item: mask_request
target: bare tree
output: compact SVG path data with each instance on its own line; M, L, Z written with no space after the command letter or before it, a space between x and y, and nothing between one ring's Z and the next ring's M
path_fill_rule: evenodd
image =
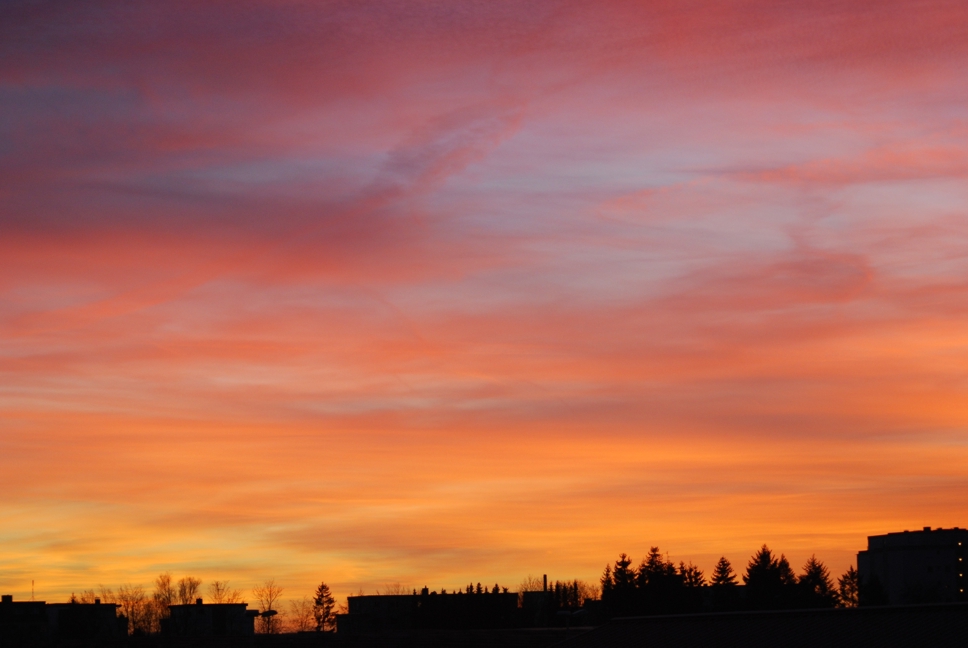
M166 612L169 606L175 603L176 599L176 591L172 581L172 576L168 571L159 575L155 580L155 590L152 596L159 606L163 607Z
M290 632L307 632L315 630L316 624L314 613L313 599L305 596L302 599L289 601L288 606L288 612L285 625L286 629Z
M229 581L222 581L216 580L211 583L208 588L209 597L213 603L239 603L243 602L243 594L242 590L235 589L231 589L229 585Z
M179 579L177 586L177 598L180 604L185 605L189 605L195 603L202 581L196 578L188 576Z
M377 594L388 595L405 595L410 593L409 589L398 582L385 584L382 592L378 591Z
M283 592L284 588L275 584L274 578L265 581L262 585L253 589L253 595L259 605L261 616L259 617L260 621L260 632L267 634L274 634L280 631L280 624L276 618L278 611L274 609L274 605L278 600Z
M176 591L169 571L158 575L154 582L155 588L152 594L152 605L154 609L154 616L153 631L160 631L161 620L169 618L170 614L169 606L176 603Z
M581 580L576 580L575 582L578 588L579 602L579 606L583 605L586 600L597 600L600 596L601 590L599 585Z
M128 631L132 634L149 634L155 626L155 609L142 586L126 584L119 587L117 595L117 602L119 606L119 613L126 617L128 622Z
M520 584L518 590L520 592L527 592L542 591L544 588L544 579L529 574Z
M80 596L76 597L77 602L87 604L93 603L95 599L99 597L92 588L81 592Z
M536 592L544 590L544 579L528 574L518 586L518 599L519 605L523 605L524 595L525 592ZM468 593L470 593L472 589L467 589Z
M94 603L96 599L107 604L112 604L117 602L116 595L112 589L99 584L97 592L92 589L84 590L76 600L80 603Z

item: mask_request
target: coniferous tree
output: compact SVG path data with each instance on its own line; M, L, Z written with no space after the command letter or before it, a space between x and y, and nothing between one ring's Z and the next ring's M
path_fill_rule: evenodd
M736 576L730 562L725 557L721 557L717 563L714 569L711 580L711 586L716 587L731 587L737 585Z
M637 577L637 583L640 588L652 587L663 588L667 587L671 584L677 584L679 575L674 564L663 557L658 547L651 547L649 553L639 566Z
M614 564L611 575L611 587L608 605L610 612L617 615L627 615L633 612L635 608L636 590L636 571L631 567L632 559L623 552Z
M747 568L747 572L742 578L747 587L747 603L754 609L780 609L794 606L796 602L796 578L786 558L781 554L780 558L775 558L767 546L763 545L761 549L751 558Z
M704 604L704 588L706 584L704 572L692 563L688 563L680 562L678 571L682 589L681 596L682 600L680 608L677 612L685 613L702 611Z
M804 566L804 573L799 577L797 585L800 590L801 606L810 608L819 607L823 608L834 607L837 603L838 596L830 577L829 570L813 554Z
M838 580L839 605L842 607L857 607L859 603L859 586L859 578L858 573L852 564L848 569Z
M325 582L321 582L315 591L312 603L312 611L315 624L315 630L319 632L333 629L335 622L335 611L336 602L331 592L329 587Z
M649 553L639 566L636 577L639 613L648 614L670 613L679 611L683 604L683 581L674 563L664 558L658 547L651 547Z
M683 562L679 563L679 575L683 585L687 588L700 588L705 585L705 581L704 572L692 563L687 564Z
M739 607L739 593L737 589L737 582L736 575L728 559L721 557L715 567L711 579L712 604L714 609L722 611L734 610Z
M781 555L778 561L778 575L780 583L785 587L789 588L797 584L797 578L784 554Z
M581 599L579 582L576 580L570 583L566 582L556 581L551 589L555 608L558 609L578 609L581 605Z
M612 602L614 587L614 581L610 564L606 564L603 574L600 580L601 588L601 600L607 605Z

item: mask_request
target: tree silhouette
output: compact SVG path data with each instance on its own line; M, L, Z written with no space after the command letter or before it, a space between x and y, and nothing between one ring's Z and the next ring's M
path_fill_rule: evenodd
M721 557L715 567L711 579L711 586L716 587L731 587L737 585L736 576L729 561L725 557Z
M781 554L779 559L775 558L769 548L764 544L758 552L751 557L746 573L742 578L747 587L747 601L753 609L779 609L794 606L796 595L796 578L786 558Z
M602 600L607 602L612 598L614 587L614 581L610 564L606 564L602 577L601 576L600 581L602 596Z
M112 589L99 583L97 591L90 589L82 591L81 595L77 599L78 602L92 604L97 598L103 603L113 604L111 603L117 603L117 597Z
M700 588L706 584L705 581L704 572L692 563L688 563L680 562L679 567L679 575L683 585L687 588Z
M635 584L636 574L635 570L631 569L632 559L623 552L615 563L612 575L613 589L616 594L627 594L635 590Z
M840 607L857 607L859 603L859 577L857 571L852 564L848 569L838 580L838 590Z
M202 581L196 578L188 576L179 579L177 586L177 598L180 604L187 605L195 603Z
M725 557L721 557L715 567L711 579L712 604L715 609L723 611L736 609L739 605L739 596L736 576L730 562Z
M596 600L600 599L601 591L600 587L595 583L582 580L577 580L580 605L584 605L585 601L590 600Z
M804 573L799 577L797 585L800 590L801 606L806 607L819 607L823 608L834 607L837 603L838 596L830 577L829 571L824 564L812 555L804 565Z
M261 616L259 617L260 621L260 631L266 634L274 634L280 632L280 624L275 619L277 612L274 608L275 603L280 597L284 589L276 584L273 578L265 581L262 585L253 589L253 595L259 605Z
M683 581L674 563L664 558L658 547L651 547L649 553L639 566L636 574L637 600L638 612L646 614L666 613L676 611L683 606Z
M118 612L128 620L128 633L144 635L152 631L154 624L154 611L142 586L138 585L121 585L118 590L117 601L119 607Z
M159 575L155 580L155 591L153 595L154 599L166 607L175 603L176 599L176 591L172 581L172 576L168 571Z
M378 592L378 594L389 595L405 595L409 593L409 590L400 583L396 582L394 583L388 583L384 584L384 588L382 592Z
M680 562L678 570L681 591L680 595L681 599L680 608L677 612L697 612L702 610L704 606L704 588L706 584L704 572L692 563Z
M329 587L325 582L321 582L315 592L313 600L313 616L315 620L315 628L317 632L332 630L335 623L335 615L334 611L336 603L335 599L332 595Z
M570 583L568 582L555 581L550 588L555 609L577 609L580 605L580 597L578 581L576 580Z
M208 589L209 597L213 603L222 604L243 602L243 594L241 590L235 589L231 589L229 585L229 581L225 581L215 580L209 585Z
M678 584L679 576L674 563L665 559L662 555L658 547L651 547L649 553L639 566L636 577L637 585L640 589L651 587L667 587L671 584Z
M631 567L632 559L623 552L612 568L612 584L606 604L614 614L623 615L631 613L634 609L636 601L636 571Z
M165 619L169 618L170 614L169 606L175 603L176 599L176 592L172 582L172 578L170 572L166 572L159 575L155 580L155 589L152 595L153 603L155 610L155 615L160 625L160 619Z
M289 610L285 621L286 631L291 632L309 632L316 628L313 599L305 596L301 599L288 601L288 606Z

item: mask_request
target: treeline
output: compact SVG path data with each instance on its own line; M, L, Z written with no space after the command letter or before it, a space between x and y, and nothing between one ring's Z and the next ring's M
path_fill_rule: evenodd
M555 609L576 609L581 607L586 600L594 600L599 598L599 589L594 585L581 580L548 582L546 591L544 580L529 574L519 585L516 592L512 592L509 587L500 585L496 583L491 587L477 583L470 583L464 587L451 590L442 587L439 595L455 595L472 594L476 595L517 593L519 597L519 605L523 600L523 595L528 592L547 592ZM377 591L376 595L399 594L410 593L397 584L386 586L383 591ZM436 590L431 591L425 586L419 591L413 588L412 595L438 595Z
M606 565L601 581L601 602L609 616L676 614L706 611L767 610L809 608L854 607L858 604L858 575L852 566L834 583L827 567L813 555L804 565L799 575L795 573L784 555L777 556L765 545L751 557L741 578L743 586L729 561L724 557L720 558L710 577L692 563L675 563L664 556L656 546L636 567L630 557L623 553L613 565Z
M812 555L797 575L784 555L776 556L765 544L749 561L744 574L738 575L725 557L720 558L709 578L693 563L672 562L654 546L636 567L624 552L614 563L606 565L599 586L579 580L548 582L530 575L518 586L519 606L523 606L527 592L548 592L542 599L554 609L576 611L592 602L604 617L687 613L707 611L764 610L807 608L853 607L858 604L858 572L851 566L835 583L826 566ZM189 576L175 580L169 572L157 576L150 591L139 585L123 585L116 590L104 587L71 595L71 602L92 603L97 599L118 606L118 613L126 619L131 634L154 634L163 630L171 605L191 605L200 597L211 603L247 603L244 591L231 587L228 581L214 580L204 590L202 580ZM276 610L285 589L270 579L249 592L260 614L256 620L256 631L264 633L335 630L337 604L325 581L311 594L289 602L285 610ZM440 595L455 596L509 594L509 587L482 585L479 581L450 591L441 588ZM388 584L382 594L418 594L417 590ZM423 588L419 596L438 595Z
M232 588L229 581L214 580L203 590L203 580L188 576L175 580L167 571L155 578L153 591L148 591L141 585L122 585L116 590L102 586L71 595L70 602L93 603L98 600L106 604L118 604L118 614L127 620L129 634L146 635L160 633L170 614L169 605L193 605L199 597L210 603L246 603L244 590ZM336 602L325 582L321 583L312 595L291 601L285 610L275 610L285 589L270 579L250 591L260 615L256 620L256 631L271 634L289 631L330 631L335 629Z
M457 588L450 592L445 588L442 588L440 594L444 595L449 594L486 594L509 593L509 587L502 587L495 583L493 587L483 586L479 581L475 587L473 583L469 583L465 588ZM420 593L422 595L437 594L436 591L430 592L429 588L425 586ZM411 594L415 595L419 594L415 588ZM381 593L377 592L378 596Z

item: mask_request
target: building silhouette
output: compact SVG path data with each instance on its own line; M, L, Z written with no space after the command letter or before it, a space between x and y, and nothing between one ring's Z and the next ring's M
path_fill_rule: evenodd
M258 611L247 609L246 603L226 603L206 604L199 597L195 604L169 605L169 617L162 620L161 634L170 637L250 637L254 635L254 618L260 615Z
M465 594L459 593L437 594L424 588L421 593L406 595L381 595L348 597L348 614L337 616L337 631L344 634L394 630L425 629L478 629L511 628L519 626L518 593Z
M954 528L948 529L924 527L922 531L906 531L868 537L868 549L857 554L861 605L896 605L968 601L966 581L966 550L968 546L968 529Z
M4 594L0 600L0 648L55 646L67 648L106 647L123 645L127 637L127 619L117 616L117 604L102 604L98 598L92 603L67 603L51 604L41 601L14 601L12 596Z

